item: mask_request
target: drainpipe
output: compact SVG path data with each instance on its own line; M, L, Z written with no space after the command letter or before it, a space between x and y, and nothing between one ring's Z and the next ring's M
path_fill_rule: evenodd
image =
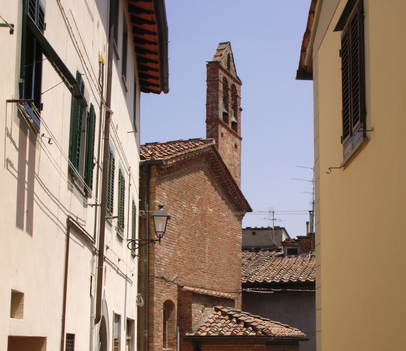
M70 236L70 217L67 217L66 230L67 230L66 235L65 259L64 281L63 292L62 314L61 333L61 340L60 351L64 351L65 338L66 318L67 293L68 279L69 254Z
M64 351L65 338L66 320L67 294L68 284L69 257L70 247L70 236L71 228L74 228L77 232L79 234L91 245L94 251L93 240L89 234L70 216L68 216L66 222L66 235L65 258L64 280L63 291L62 313L61 320L62 318L61 327L61 343L60 350Z
M105 124L104 140L103 163L101 189L101 202L99 232L99 249L97 273L96 311L96 315L94 323L95 325L99 323L101 319L101 314L103 279L104 257L105 230L106 212L107 183L108 169L109 147L110 122L111 118L111 112L110 108L111 104L112 70L112 62L113 58L112 53L113 32L112 27L110 24L109 37L108 66L107 71L107 86L106 101Z
M98 148L96 162L96 183L94 189L94 193L96 194L95 199L98 198L99 191L100 165L100 159L102 140L102 129L104 98L103 100L104 88L104 59L99 53L99 75L100 97L100 106L99 115L100 121L99 125ZM94 345L94 321L95 315L94 294L91 299L90 336L89 350L93 351ZM94 206L95 206L94 217L94 230L93 237L96 241L98 225L97 227L98 214L100 203L95 201ZM94 267L95 255L93 255L92 267Z
M145 294L144 298L145 302L145 312L144 333L144 350L147 351L149 350L149 248L147 244L145 247L144 270L144 274ZM146 165L146 178L144 186L145 186L145 204L144 206L146 214L145 221L146 221L145 230L145 238L148 239L149 235L149 222L148 218L149 204L149 193L150 171L150 165Z

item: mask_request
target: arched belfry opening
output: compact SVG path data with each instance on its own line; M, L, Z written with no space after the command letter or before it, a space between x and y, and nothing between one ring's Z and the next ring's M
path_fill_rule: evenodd
M207 83L206 106L206 137L214 139L218 150L229 170L233 176L236 182L240 185L241 171L241 105L241 89L242 83L237 74L233 55L230 42L224 42L219 44L212 60L207 63Z

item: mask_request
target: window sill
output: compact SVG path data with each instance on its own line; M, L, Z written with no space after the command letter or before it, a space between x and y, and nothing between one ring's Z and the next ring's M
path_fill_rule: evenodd
M119 239L119 240L123 241L124 239L123 231L120 229L118 229L116 230L117 236Z
M351 152L345 159L341 164L340 167L341 168L345 169L357 156L368 143L369 143L370 139L371 138L367 137L363 139L356 148L354 148Z
M81 178L74 175L72 171L69 171L69 178L73 187L79 192L82 197L86 199L90 197L88 193L86 192L84 180Z

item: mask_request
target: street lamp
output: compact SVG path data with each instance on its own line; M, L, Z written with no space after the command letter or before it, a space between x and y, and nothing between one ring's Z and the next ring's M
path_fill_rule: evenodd
M160 243L165 233L168 219L171 219L167 212L163 209L164 205L160 204L158 209L153 212L152 216L154 224L154 228L157 239L128 239L127 248L134 252L141 247L149 244L158 242Z

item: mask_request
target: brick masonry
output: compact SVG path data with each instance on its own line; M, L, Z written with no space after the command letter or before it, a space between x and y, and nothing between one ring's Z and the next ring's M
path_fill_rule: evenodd
M140 250L139 267L139 291L145 299L145 306L139 308L138 325L138 350L145 350L148 341L149 351L176 350L176 325L180 332L180 351L194 351L193 343L183 341L182 336L192 328L213 306L220 305L241 309L241 265L242 221L241 207L250 210L249 205L235 205L239 194L231 198L225 191L223 183L216 178L213 163L208 161L207 155L194 153L194 157L175 158L163 163L153 159L141 166L140 178L140 210L144 210L148 215L141 219L139 231L140 238L146 237L147 232L150 239L154 237L153 225L150 214L161 203L171 216L166 233L160 244L146 246ZM215 139L217 148L229 171L225 176L231 179L230 173L239 187L241 162L240 91L241 83L236 74L233 60L230 60L230 69L224 68L224 61L220 63L208 64L208 80L207 137ZM239 104L235 114L236 124L219 119L218 109L223 98L223 87L218 83L217 76L221 79L227 76L229 87L235 86L230 91L229 101L233 100ZM225 44L222 58L232 57L230 44ZM208 293L192 291L194 289L209 291ZM176 324L172 317L176 315Z
M162 203L171 216L165 236L160 244L149 245L149 350L162 350L164 343L164 305L166 300L174 303L181 334L190 330L211 307L218 305L241 308L241 244L242 238L241 217L234 209L215 180L204 158L194 160L185 168L174 165L172 171L156 165L151 166L150 179L149 204ZM181 291L181 287L186 286L205 289L233 296L235 299L215 297L208 295ZM140 290L142 294L145 268L143 264L145 257L141 256L140 263ZM142 311L145 307L141 307L139 325L141 333L145 322ZM188 343L181 343L181 350L189 350L192 345ZM176 331L172 327L168 339L173 340ZM153 223L149 221L150 237L153 237ZM144 230L142 225L140 231Z
M242 82L237 76L230 43L221 43L218 48L212 61L207 63L206 123L206 137L215 139L218 150L237 183L240 185L241 179L241 96L241 88ZM237 123L232 123L231 117L232 109L234 112L234 118ZM228 113L223 115L223 107Z

